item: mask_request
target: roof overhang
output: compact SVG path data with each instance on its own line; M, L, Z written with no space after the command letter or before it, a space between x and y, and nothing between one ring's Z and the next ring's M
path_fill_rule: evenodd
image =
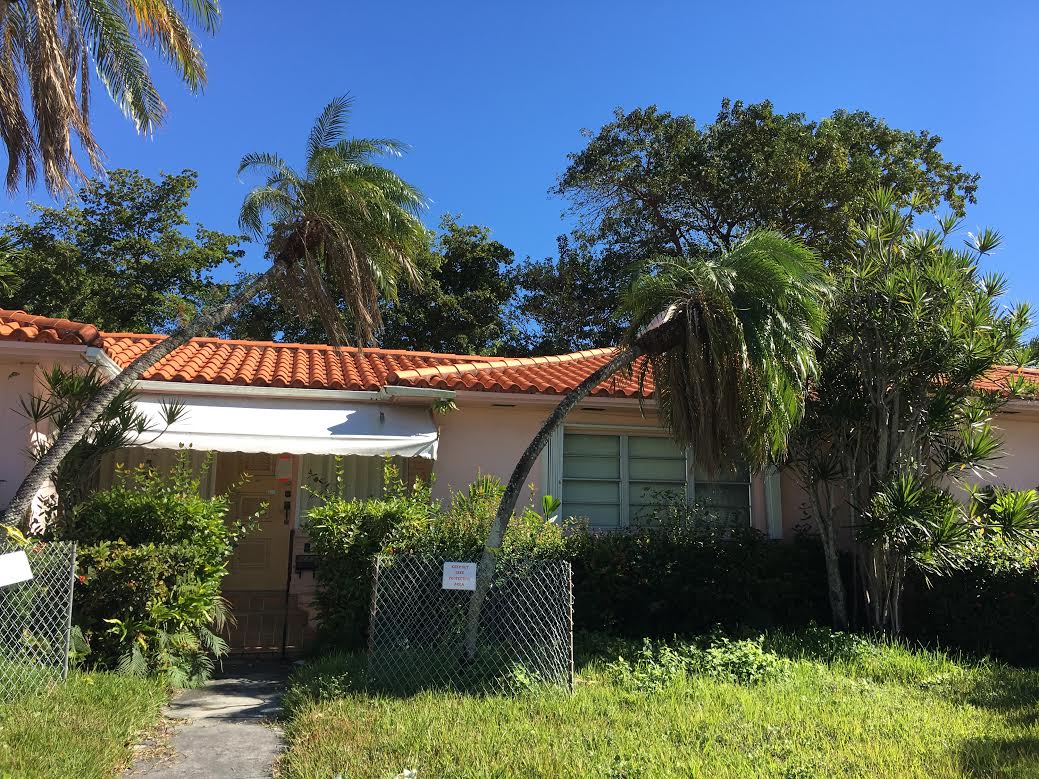
M184 415L166 428L162 406L167 399L146 393L137 400L137 406L149 419L154 429L163 431L150 439L146 436L135 445L147 448L175 449L188 446L201 451L338 455L421 457L435 460L439 435L428 407L314 396L314 391L293 390L291 396L241 393L231 394L180 395L175 401L184 407Z

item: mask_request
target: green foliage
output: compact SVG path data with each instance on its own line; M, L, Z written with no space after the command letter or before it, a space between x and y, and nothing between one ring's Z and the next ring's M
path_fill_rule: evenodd
M346 500L339 496L341 491L332 484L320 503L307 513L306 528L319 563L316 574L319 587L316 601L323 637L338 646L360 645L366 639L371 599L373 556L379 553L422 556L448 560L477 560L504 487L495 477L481 477L465 491L454 494L444 508L431 499L430 487L418 480L410 489L402 483L397 470L388 464L384 480L386 495L379 499ZM562 530L529 508L512 522L501 555L502 562L536 559L560 559L566 556L566 544Z
M661 422L678 444L694 446L698 464L712 471L746 465L755 470L785 456L788 436L802 415L809 382L817 373L816 353L825 323L831 288L819 257L800 242L787 239L776 232L753 232L717 257L658 258L656 272L642 275L622 297L618 311L631 323L623 341L630 347L641 349L647 357L639 374L640 384L651 374Z
M286 701L286 752L280 767L287 778L341 775L362 779L393 776L412 768L419 776L468 777L472 766L493 777L626 778L879 776L953 779L964 776L1034 777L1039 767L1036 751L1039 673L961 659L892 642L843 636L816 627L808 631L750 636L748 640L724 640L716 636L652 647L673 652L678 673L664 675L666 684L619 685L613 672L617 656L639 658L643 642L598 641L606 655L577 655L575 692L536 688L519 695L465 696L446 691L401 698L370 694L364 688L364 656L338 654L307 664L292 677ZM705 660L703 652L711 645L719 650L714 661Z
M235 544L247 528L224 523L229 501L223 496L207 499L199 497L200 483L183 456L168 476L144 467L124 474L111 489L97 492L78 506L70 532L81 544L78 550L79 583L74 592L74 617L91 649L87 661L93 667L111 669L138 676L156 675L175 686L194 686L210 678L215 660L226 654L226 644L220 635L228 615L219 589Z
M739 684L752 684L776 677L783 671L784 659L763 649L763 638L734 640L718 635L696 642L656 642L646 639L641 647L630 660L620 657L605 666L605 673L612 683L622 688L642 692L658 692L686 681L692 674Z
M379 300L396 301L402 282L421 287L421 273L415 259L428 243L428 234L418 216L426 204L420 192L377 161L381 158L400 156L407 147L395 140L383 138L346 138L353 98L345 96L333 99L319 115L308 136L304 169L294 170L276 153L249 153L242 158L238 173L260 172L266 181L250 190L241 207L239 225L253 236L265 238L273 267L274 288L284 309L308 321L316 314L332 343L374 345L383 328Z
M437 512L429 496L429 488L418 481L410 493L404 489L395 470L388 464L384 480L388 494L383 499L347 500L342 498L338 483L342 478L342 468L337 468L337 483L328 486L321 503L308 511L304 527L311 540L312 550L320 558L316 574L318 589L315 601L323 639L338 646L361 646L366 639L371 600L373 556L381 550L386 538L398 527L433 515Z
M644 267L642 259L614 253L595 251L588 238L578 235L557 237L557 256L534 260L529 258L515 268L512 274L517 291L514 302L516 332L508 345L510 352L525 355L558 355L595 347L613 346L619 343L625 331L626 323L615 315L618 294L629 287Z
M507 305L515 289L515 282L507 272L513 260L513 252L490 236L488 228L461 224L449 214L441 220L440 231L414 259L424 281L419 291L407 285L398 288L396 301L383 300L379 303L385 328L379 344L385 348L465 354L499 354L505 349L504 340L512 341L510 318ZM282 337L286 340L321 343L330 340L319 316L285 310L276 296L267 293L243 308L226 330L230 337L262 339ZM342 299L336 299L336 306L349 317Z
M999 533L973 537L958 554L955 571L942 576L927 576L922 572L910 572L907 583L905 631L908 636L942 646L954 646L978 655L992 655L1013 663L1031 665L1039 664L1039 554L1034 547L1007 541Z
M167 699L167 689L159 680L133 678L107 673L87 673L72 671L64 683L53 685L39 695L26 696L6 706L0 706L0 776L12 778L31 777L35 779L107 779L118 774L133 756L133 746L144 731L160 719L161 708Z
M238 246L242 238L194 225L194 236L186 234L188 202L198 182L194 170L162 175L157 182L133 170L115 169L105 177L87 181L77 195L59 208L32 204L33 221L15 221L3 227L2 237L18 249L5 263L14 277L7 290L0 288L0 307L23 309L35 314L91 323L104 331L167 332L203 307L224 298L227 286L214 280L213 272L237 264L244 253Z
M631 638L685 635L706 632L718 624L730 630L798 627L826 617L824 570L817 543L803 536L783 544L770 543L762 533L741 524L737 526L720 525L695 508L677 507L659 515L646 525L620 532L596 533L573 528L566 539L566 553L573 565L575 624L581 630L606 632Z
M769 102L748 105L724 100L714 122L700 126L692 117L665 113L653 106L615 114L614 121L586 134L587 145L572 156L554 191L568 199L579 229L561 245L557 261L529 262L519 268L518 312L535 321L524 324L526 347L544 355L616 344L626 322L612 320L617 295L661 256L704 257L732 248L751 231L764 229L799 238L830 261L848 242L851 223L863 214L866 193L879 186L889 187L902 196L924 193L913 205L920 214L944 204L960 217L974 199L979 177L945 160L938 147L941 139L931 133L902 131L865 112L836 111L818 123L799 113L777 114Z
M483 474L465 490L454 493L442 511L415 517L397 526L385 541L385 551L389 554L424 556L449 560L477 561L482 553L485 540L505 488L497 477ZM497 568L502 569L514 561L566 559L567 544L562 528L528 506L518 513L510 522L497 558Z
M78 440L58 466L52 478L58 499L51 504L47 525L55 525L54 531L60 533L68 532L61 526L80 502L95 486L104 456L121 448L148 443L185 414L182 404L162 402L159 420L153 421L134 405L139 393L131 386L121 390L94 421L85 435ZM30 450L32 457L42 457L61 433L75 422L83 409L109 380L97 367L91 366L84 370L77 370L56 364L41 375L42 393L22 399L22 413L33 425L34 443Z
M1014 495L1003 490L964 509L953 490L991 474L991 464L1001 453L1001 443L992 426L993 414L1017 388L1006 381L998 392L978 392L976 384L1017 349L1032 319L1028 305L1004 306L1005 280L999 274L982 274L981 261L998 246L1000 236L989 229L968 237L964 249L949 245L958 220L951 217L938 220L939 230L913 230L912 216L929 200L926 194L905 199L889 188L870 193L867 218L852 230L853 244L841 261L828 332L819 354L821 373L793 448L795 472L815 499L823 536L832 536L835 512L843 507L843 523L856 528L861 545L870 623L876 629L899 631L899 596L907 565L914 564L936 573L953 568L957 551L981 530L997 531L1011 538L1033 538L1037 527L1034 494Z
M0 115L0 134L8 152L7 189L16 190L22 177L28 187L34 186L40 165L50 194L67 193L70 178L82 174L74 149L74 137L94 168L101 171L103 154L90 128L91 83L95 74L119 110L133 122L138 132L151 135L168 113L142 49L152 49L167 62L192 93L202 89L206 80L206 66L196 40L196 31L213 34L219 26L221 14L217 0L182 0L178 3L131 0L122 3L92 2L69 4L9 0L0 16L0 36L5 42L2 73L4 111Z

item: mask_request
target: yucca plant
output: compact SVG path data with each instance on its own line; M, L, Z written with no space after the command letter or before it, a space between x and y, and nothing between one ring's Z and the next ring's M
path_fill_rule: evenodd
M206 84L206 67L193 28L210 35L218 30L221 14L217 0L84 0L6 0L0 4L0 132L8 154L7 187L14 191L22 181L33 187L40 165L47 188L54 194L68 189L70 176L82 175L71 140L75 135L91 166L100 170L103 153L90 127L91 69L119 108L141 133L150 133L163 122L167 109L152 78L142 47L156 49L193 93Z
M698 464L713 470L744 465L757 469L785 455L788 435L801 416L808 385L816 372L816 353L825 324L829 285L822 262L805 244L763 230L749 235L730 251L708 257L658 258L653 273L640 277L622 297L618 313L630 324L623 342L609 361L564 397L539 430L517 464L503 494L481 558L467 626L466 655L475 657L479 618L514 505L534 463L550 437L571 410L599 384L621 370L635 370L641 387L652 375L661 423L679 445L693 445Z
M1001 274L981 272L981 261L1001 244L999 234L988 229L968 236L962 248L950 244L959 222L953 217L937 219L937 229L914 230L911 204L902 202L889 190L876 190L868 198L866 219L853 230L854 242L845 256L833 260L838 285L826 339L820 351L821 374L794 442L793 468L808 493L818 523L828 570L834 623L843 628L849 623L837 557L839 523L851 528L859 540L858 565L871 628L897 633L901 628L900 596L907 565L917 565L931 573L950 569L957 551L972 535L989 527L1018 536L1034 526L1035 512L996 514L965 510L962 503L974 481L992 478L1002 445L991 424L994 413L1012 396L1027 389L1024 377L1001 373L993 386L993 367L1022 355L1021 338L1032 322L1028 305L1004 305L1007 282Z
M379 299L395 299L399 283L419 284L419 275L413 260L429 239L418 214L426 206L422 194L378 162L382 157L399 155L404 148L399 142L382 139L358 139L345 137L352 102L347 96L333 100L320 114L308 137L304 169L296 171L275 153L255 153L244 156L239 172L264 171L266 180L247 194L240 213L240 225L266 240L271 264L263 273L245 279L223 304L202 312L145 352L99 390L40 457L4 511L3 524L19 523L33 498L113 400L155 364L195 336L209 333L262 291L273 286L289 310L320 315L327 331L338 344L374 345L381 329ZM349 321L334 302L337 297L345 302Z

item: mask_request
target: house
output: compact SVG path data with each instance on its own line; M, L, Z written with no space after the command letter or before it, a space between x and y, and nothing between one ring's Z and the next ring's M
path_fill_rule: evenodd
M406 480L434 475L434 496L443 498L485 473L507 478L525 447L559 398L610 358L609 348L538 358L502 358L300 344L196 338L155 365L138 384L141 410L157 416L162 401L176 398L188 413L159 436L119 455L119 461L167 466L180 447L190 447L197 463L206 451L216 453L207 489L218 494L248 474L249 482L234 495L232 514L246 518L268 503L258 529L237 548L224 589L238 620L231 646L244 652L278 650L285 634L290 649L304 645L313 631L313 574L308 565L309 544L299 521L314 498L304 487L332 475L336 456L344 457L349 497L367 497L381 492L383 457L395 457ZM787 473L738 471L720 476L697 472L690 458L663 433L655 416L650 386L640 398L637 380L620 374L599 385L558 430L531 472L532 500L549 493L562 499L562 514L588 517L594 528L624 528L664 491L681 494L732 515L778 540L809 518L804 499ZM0 448L0 506L8 500L29 467L30 424L19 412L21 399L40 390L40 375L49 365L95 365L112 375L165 336L151 334L103 333L90 325L0 309L0 431L6 446ZM998 419L1008 447L999 480L1019 488L1036 486L1034 456L1039 445L1039 402L1012 401ZM453 399L458 410L436 414L437 403ZM114 461L102 475L102 483L110 482ZM286 590L291 608L285 615Z

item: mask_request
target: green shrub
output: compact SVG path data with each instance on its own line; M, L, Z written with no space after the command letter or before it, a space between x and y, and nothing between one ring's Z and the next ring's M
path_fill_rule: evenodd
M1039 664L1039 552L1018 545L1007 545L996 539L978 539L968 547L960 557L956 570L946 575L926 578L919 572L911 572L908 578L904 606L903 624L909 637L931 644L955 647L977 655L991 655L1016 664L1033 666Z
M693 675L740 684L752 684L774 678L788 665L788 661L763 649L763 637L737 640L715 635L698 641L676 642L655 642L645 638L642 646L630 660L620 657L605 666L606 674L616 684L627 689L643 692L655 692L683 682Z
M69 529L80 545L77 552L79 580L74 599L74 619L90 649L86 662L95 668L116 669L135 675L158 675L175 686L193 686L207 679L213 670L214 659L226 654L226 644L220 636L228 612L219 591L235 543L245 527L224 523L229 503L225 496L206 499L199 496L199 479L193 475L185 457L166 475L144 467L120 474L113 488L95 493L78 506Z
M387 463L385 478L387 496L381 499L348 500L341 497L337 485L320 496L323 502L308 511L304 526L311 540L311 549L320 558L316 574L318 586L315 603L318 614L322 641L339 646L357 647L365 642L370 609L373 558L382 548L386 538L400 525L419 522L437 512L429 494L429 488L420 482L410 492L404 488L395 469ZM337 474L337 483L343 477L340 469Z
M763 630L782 626L795 627L829 620L823 559L816 541L803 535L786 542L771 542L761 533L747 526L720 524L695 507L671 506L651 519L649 524L622 531L599 533L573 528L567 536L567 554L573 565L575 624L579 630L598 631L633 638L701 634L721 625L730 630Z
M304 525L318 558L316 606L321 627L321 641L340 647L359 647L366 638L370 611L373 556L381 552L393 555L417 555L449 560L478 560L484 542L503 490L501 482L492 477L481 477L465 491L454 494L443 508L431 498L429 485L418 482L409 489L401 481L397 470L387 463L385 498L349 501L339 497L339 488L329 489L322 497L322 503L309 511ZM566 555L566 543L562 530L529 508L511 521L500 559L503 566L515 559L560 559Z
M485 475L480 477L464 491L453 494L443 510L412 517L396 526L386 539L385 550L387 554L416 555L448 560L475 561L479 559L504 490L503 484L496 477ZM563 529L528 506L510 521L498 559L499 565L504 566L515 560L544 559L565 559L569 554L567 541Z

